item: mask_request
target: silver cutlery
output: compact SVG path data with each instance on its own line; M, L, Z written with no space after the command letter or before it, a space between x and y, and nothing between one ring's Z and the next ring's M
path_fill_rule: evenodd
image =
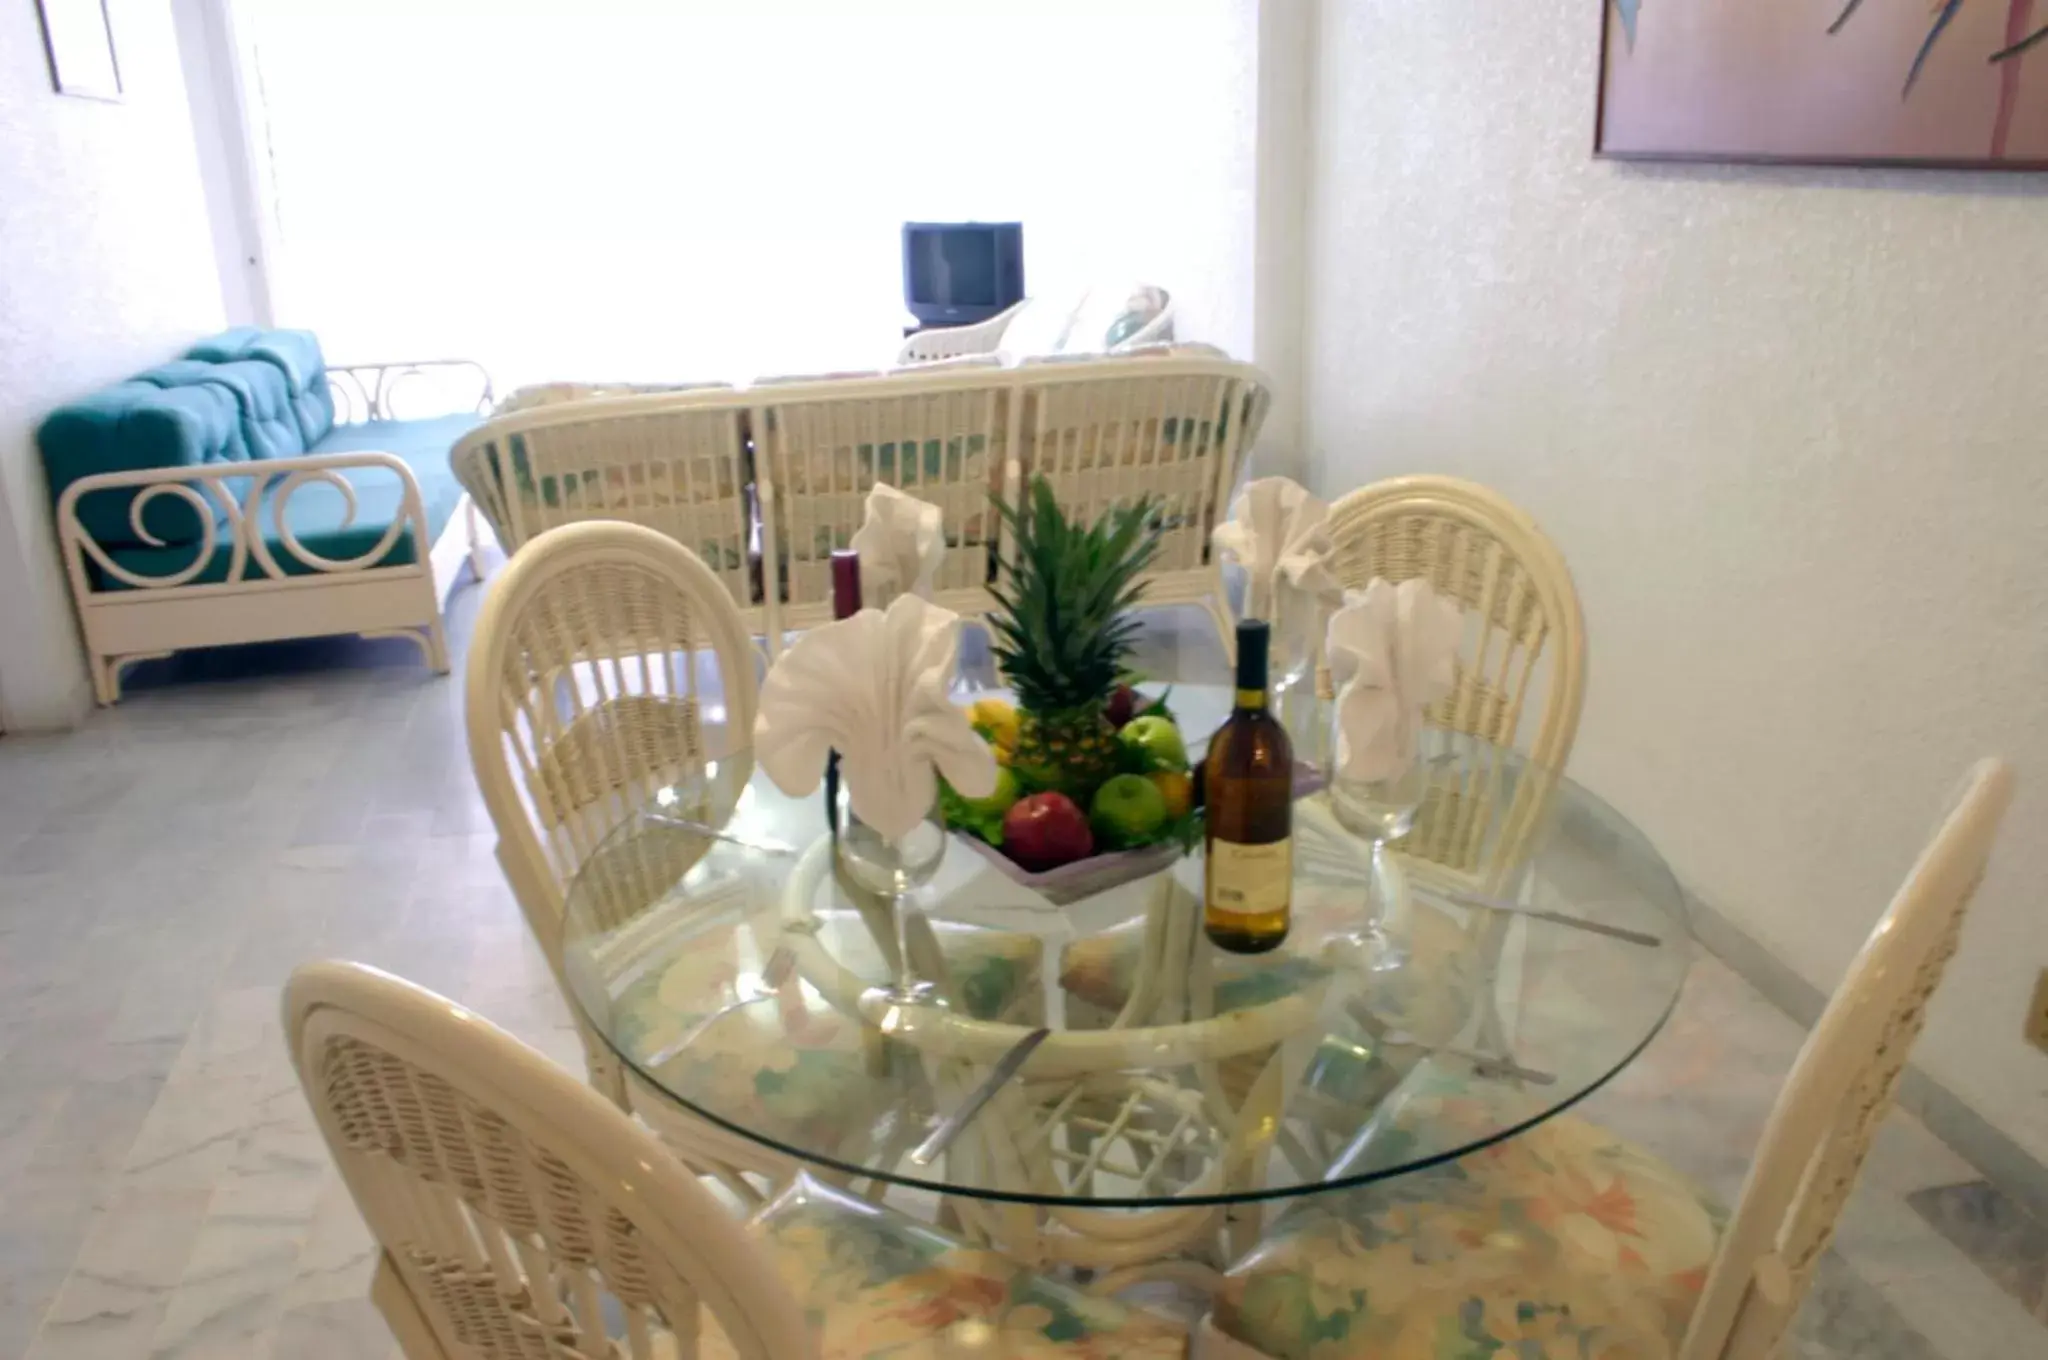
M1405 1032L1393 1031L1380 1035L1377 1042L1384 1046L1417 1047L1435 1055L1457 1058L1473 1065L1475 1075L1491 1079L1511 1079L1542 1086L1553 1085L1557 1079L1554 1074L1524 1067L1507 1056L1492 1056L1453 1046L1428 1044Z
M1038 1028L1029 1032L1004 1053L986 1079L970 1094L962 1105L909 1154L911 1162L920 1166L928 1165L948 1146L994 1096L1017 1072L1035 1049L1050 1036L1050 1028Z
M656 1067L675 1057L703 1036L717 1021L738 1010L776 997L795 968L796 956L792 946L782 944L771 954L760 976L759 989L754 994L737 998L702 1018L674 1042L658 1051L644 1062L645 1067Z
M794 847L781 843L738 836L727 831L690 819L660 812L646 811L641 814L645 821L661 826L697 832L709 839L719 840L738 847L781 856L795 856L798 852Z
M1660 947L1662 942L1659 937L1643 932L1554 911L1450 889L1428 889L1457 905L1518 915L1613 938L1644 947Z

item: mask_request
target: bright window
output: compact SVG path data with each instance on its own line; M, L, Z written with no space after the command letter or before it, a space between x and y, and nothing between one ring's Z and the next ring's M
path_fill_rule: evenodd
M332 359L460 355L484 359L506 385L540 379L684 379L874 367L892 357L902 330L899 225L906 219L1024 220L1029 291L1045 296L1099 282L1156 281L1175 293L1182 334L1245 351L1250 334L1253 0L903 0L890 4L780 0L562 0L558 3L446 0L239 0L240 27L251 43L250 113L276 235L270 281L279 323L318 329Z

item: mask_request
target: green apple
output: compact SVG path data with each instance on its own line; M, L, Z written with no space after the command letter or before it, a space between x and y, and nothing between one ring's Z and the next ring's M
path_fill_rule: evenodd
M1015 773L1007 767L999 767L995 786L990 795L980 798L961 798L961 802L978 818L985 818L992 822L999 822L1022 795L1022 789Z
M1187 753L1180 731L1171 719L1158 715L1135 717L1120 730L1118 737L1125 747L1137 753L1145 771L1188 769Z
M1168 813L1165 797L1153 782L1143 775L1126 774L1112 777L1098 789L1091 803L1090 824L1097 837L1111 845L1125 845L1154 836L1166 822Z

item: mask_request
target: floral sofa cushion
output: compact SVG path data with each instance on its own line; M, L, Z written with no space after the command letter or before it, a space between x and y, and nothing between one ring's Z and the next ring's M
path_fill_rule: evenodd
M1717 1245L1724 1216L1694 1186L1655 1158L1591 1123L1565 1114L1461 1159L1305 1204L1283 1216L1263 1243L1232 1269L1215 1305L1217 1326L1277 1360L1343 1360L1380 1356L1438 1360L1491 1356L1533 1360L1653 1360L1676 1355ZM1488 1120L1487 1096L1448 1087L1437 1096L1408 1102L1402 1118L1459 1121Z
M917 1360L967 1354L1058 1360L1180 1360L1187 1352L1187 1336L1180 1327L1150 1314L1090 1296L1029 1271L998 1253L967 1246L937 1229L801 1178L759 1214L753 1224L782 1276L802 1304L824 1360ZM706 1360L722 1360L731 1352L707 1337Z

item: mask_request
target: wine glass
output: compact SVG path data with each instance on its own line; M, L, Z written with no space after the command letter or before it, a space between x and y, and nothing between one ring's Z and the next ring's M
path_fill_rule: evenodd
M1327 706L1317 684L1318 636L1324 613L1317 599L1299 590L1275 590L1271 608L1273 667L1272 710L1288 734L1297 764L1310 767L1321 777L1329 765L1329 727Z
M860 999L862 1013L873 1017L885 1032L907 1029L917 1008L941 1008L946 1004L937 983L917 977L909 941L909 919L916 893L937 874L945 855L947 836L935 810L902 836L891 839L855 816L848 793L841 791L838 860L853 884L888 901L895 948L894 973L891 983L864 989Z
M1371 857L1366 899L1359 926L1332 939L1331 945L1351 954L1366 971L1390 971L1406 963L1406 950L1394 931L1403 893L1389 888L1393 875L1386 847L1410 833L1426 793L1428 763L1421 759L1418 744L1411 735L1406 767L1392 777L1370 780L1347 778L1339 770L1328 785L1331 809L1340 826L1371 843Z

